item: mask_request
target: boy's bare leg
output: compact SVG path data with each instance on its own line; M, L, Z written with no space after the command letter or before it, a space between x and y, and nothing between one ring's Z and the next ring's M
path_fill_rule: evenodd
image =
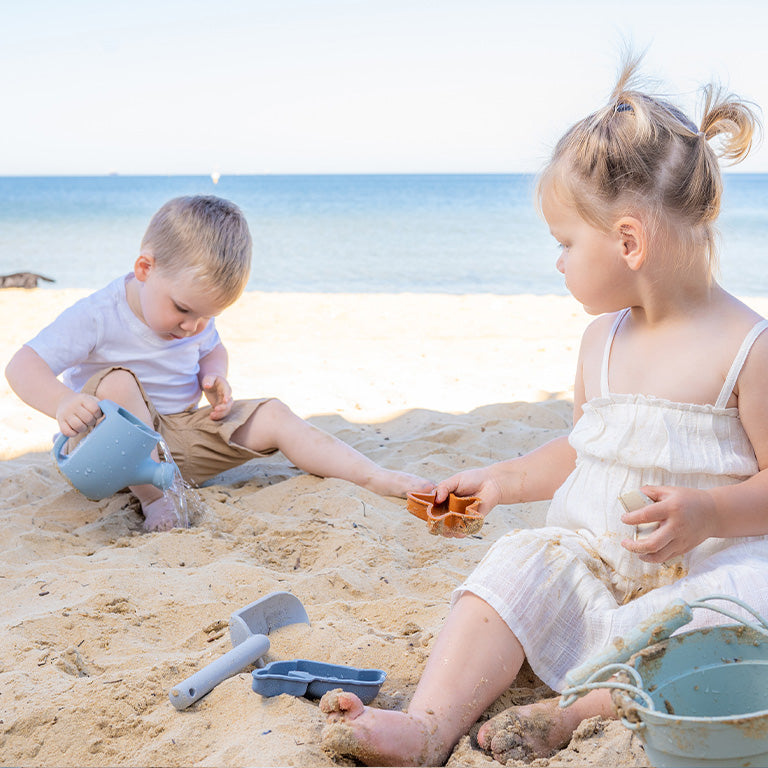
M514 682L524 658L523 649L507 625L489 605L472 593L464 593L453 607L439 635L407 712L382 710L363 706L358 697L348 692L332 691L321 698L320 707L329 717L323 736L323 748L332 753L351 756L369 765L442 765L462 735L466 733L487 707Z
M343 479L380 494L403 497L410 491L425 492L432 490L434 483L416 475L383 468L342 441L303 420L279 400L270 400L261 405L242 426L233 433L232 441L251 450L262 451L277 448L297 467L303 471L323 477L333 477Z
M616 718L610 695L610 690L594 690L565 709L559 707L559 696L527 705L511 707L483 724L477 734L478 746L491 753L495 760L503 764L510 760L529 760L551 756L553 752L566 746L570 741L576 727L585 719L598 715L607 719Z
M97 386L96 395L99 399L109 399L126 409L143 422L151 426L152 419L133 375L126 371L118 370L108 373ZM179 522L175 506L171 498L164 495L160 489L153 485L130 486L130 490L138 499L145 517L143 527L144 531L166 531L177 526ZM156 448L151 455L156 460L160 459Z

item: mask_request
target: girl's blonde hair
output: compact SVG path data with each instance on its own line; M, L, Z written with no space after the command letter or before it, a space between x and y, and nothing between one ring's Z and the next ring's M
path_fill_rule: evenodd
M245 288L250 272L252 241L246 220L240 209L233 202L214 196L186 196L173 199L164 204L152 218L141 243L142 252L150 252L163 273L186 274L200 281L218 300L227 305L235 301Z
M717 257L715 222L719 214L722 194L722 182L718 157L735 164L744 159L761 130L760 120L749 103L713 84L704 87L702 117L699 128L674 104L636 89L637 70L642 57L627 55L618 80L607 105L574 125L560 140L538 181L537 196L539 207L544 189L550 189L566 203L572 205L584 220L607 233L622 215L641 215L649 228L652 246L657 236L677 243L683 264L703 252L707 257L711 274L715 273ZM717 137L717 149L709 144Z

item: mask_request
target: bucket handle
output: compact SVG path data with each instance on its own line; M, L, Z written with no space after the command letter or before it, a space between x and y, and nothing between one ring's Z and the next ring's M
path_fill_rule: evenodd
M559 704L560 709L569 706L582 696L596 689L621 690L626 692L635 699L641 699L643 704L650 710L655 710L655 705L648 693L644 690L642 678L635 668L623 663L608 664L594 672L580 685L564 689ZM626 716L622 715L621 720L622 724L630 730L637 731L645 727L645 723L641 720L633 721L628 720ZM620 680L602 679L606 677L610 678L619 673L623 673L634 680L634 685Z
M768 621L759 613L741 600L731 596L714 594L687 603L681 599L674 600L664 609L645 620L625 638L616 638L610 646L584 664L570 671L566 676L567 687L562 691L559 706L563 708L569 706L582 696L596 689L625 690L635 699L640 698L651 711L655 706L643 687L643 681L637 670L625 663L634 654L646 647L666 639L675 631L689 622L694 608L706 608L732 619L741 624L768 636ZM726 608L709 604L715 600L722 600L736 605L755 618L757 623L747 621ZM634 679L635 685L610 679L621 671ZM622 723L631 730L638 730L645 725L641 722L631 722L622 716Z
M768 621L758 612L750 606L741 600L732 596L715 594L698 599L690 603L691 608L705 608L724 615L733 620L757 631L768 635ZM745 620L739 616L719 606L709 605L708 602L713 600L720 600L729 602L737 605L756 619L758 623L753 623Z

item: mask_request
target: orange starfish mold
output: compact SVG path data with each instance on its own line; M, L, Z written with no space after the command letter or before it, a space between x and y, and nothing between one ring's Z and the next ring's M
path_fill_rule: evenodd
M439 504L435 504L436 492L430 493L407 493L407 508L410 513L426 521L429 532L434 535L451 533L469 535L475 534L482 528L484 519L477 511L477 507L481 501L479 497L459 497L451 493L445 501Z

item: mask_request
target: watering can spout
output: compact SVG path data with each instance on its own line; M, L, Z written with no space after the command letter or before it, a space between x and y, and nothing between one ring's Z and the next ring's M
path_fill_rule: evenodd
M176 469L173 463L166 461L157 463L149 459L154 466L150 468L152 475L148 482L162 490L167 490L173 483Z

